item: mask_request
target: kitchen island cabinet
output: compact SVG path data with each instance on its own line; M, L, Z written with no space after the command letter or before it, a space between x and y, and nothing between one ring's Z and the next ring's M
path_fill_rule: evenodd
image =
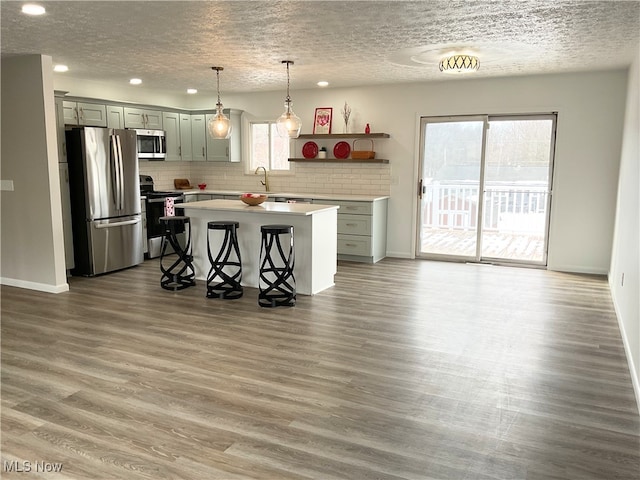
M367 263L376 263L386 256L388 196L375 195L294 193L269 192L267 202L297 202L339 206L337 231L338 235L338 244L337 251L339 260L353 261ZM185 201L189 202L199 200L203 200L205 195L211 195L211 198L237 199L242 192L215 190L194 190L185 191Z
M242 285L250 287L258 288L261 239L260 226L270 224L281 224L294 225L295 264L294 273L296 280L297 293L303 295L314 295L334 285L334 276L337 270L337 212L339 207L335 205L324 205L266 202L258 206L248 206L239 200L206 200L181 204L185 215L191 218L193 256L197 279L205 282L210 266L207 254L207 222L218 220L234 220L239 222L238 238L242 259L243 276Z

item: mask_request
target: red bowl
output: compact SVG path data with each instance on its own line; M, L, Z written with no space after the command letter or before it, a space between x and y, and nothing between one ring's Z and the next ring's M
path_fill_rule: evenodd
M204 190L206 188L207 184L203 183L199 184L198 185L198 186L200 190Z

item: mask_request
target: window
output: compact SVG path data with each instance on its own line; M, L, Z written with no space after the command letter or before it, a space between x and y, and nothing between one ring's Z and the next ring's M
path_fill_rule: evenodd
M250 139L251 143L250 150L250 170L254 170L261 166L270 171L289 171L289 139L280 137L277 133L275 122L256 122L250 124L251 135Z

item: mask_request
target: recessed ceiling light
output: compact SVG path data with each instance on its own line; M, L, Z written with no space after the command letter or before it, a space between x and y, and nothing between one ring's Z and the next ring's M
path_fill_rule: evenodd
M329 83L328 81L321 81L317 82L317 84L319 87L326 87L330 84Z
M69 70L68 66L60 64L58 64L54 66L54 71L57 72L66 72Z
M22 6L22 13L24 13L30 15L43 15L45 12L45 8L39 5L33 4L26 4Z
M129 83L133 85L138 85L142 83L142 80L138 78L134 78L130 79Z
M187 89L187 93L190 94L195 94L199 91L196 90L198 89L191 88Z

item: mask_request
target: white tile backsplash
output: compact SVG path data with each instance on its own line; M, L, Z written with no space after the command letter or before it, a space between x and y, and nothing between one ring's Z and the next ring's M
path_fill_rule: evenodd
M336 163L310 164L300 162L295 164L293 174L280 174L276 173L269 175L270 191L279 192L331 194L389 195L391 178L390 164L354 164L350 163L340 164ZM188 178L194 187L199 183L207 183L207 189L218 190L263 191L264 187L260 183L264 175L245 174L243 164L199 162L164 162L140 162L140 173L152 176L156 189L173 189L175 178Z

